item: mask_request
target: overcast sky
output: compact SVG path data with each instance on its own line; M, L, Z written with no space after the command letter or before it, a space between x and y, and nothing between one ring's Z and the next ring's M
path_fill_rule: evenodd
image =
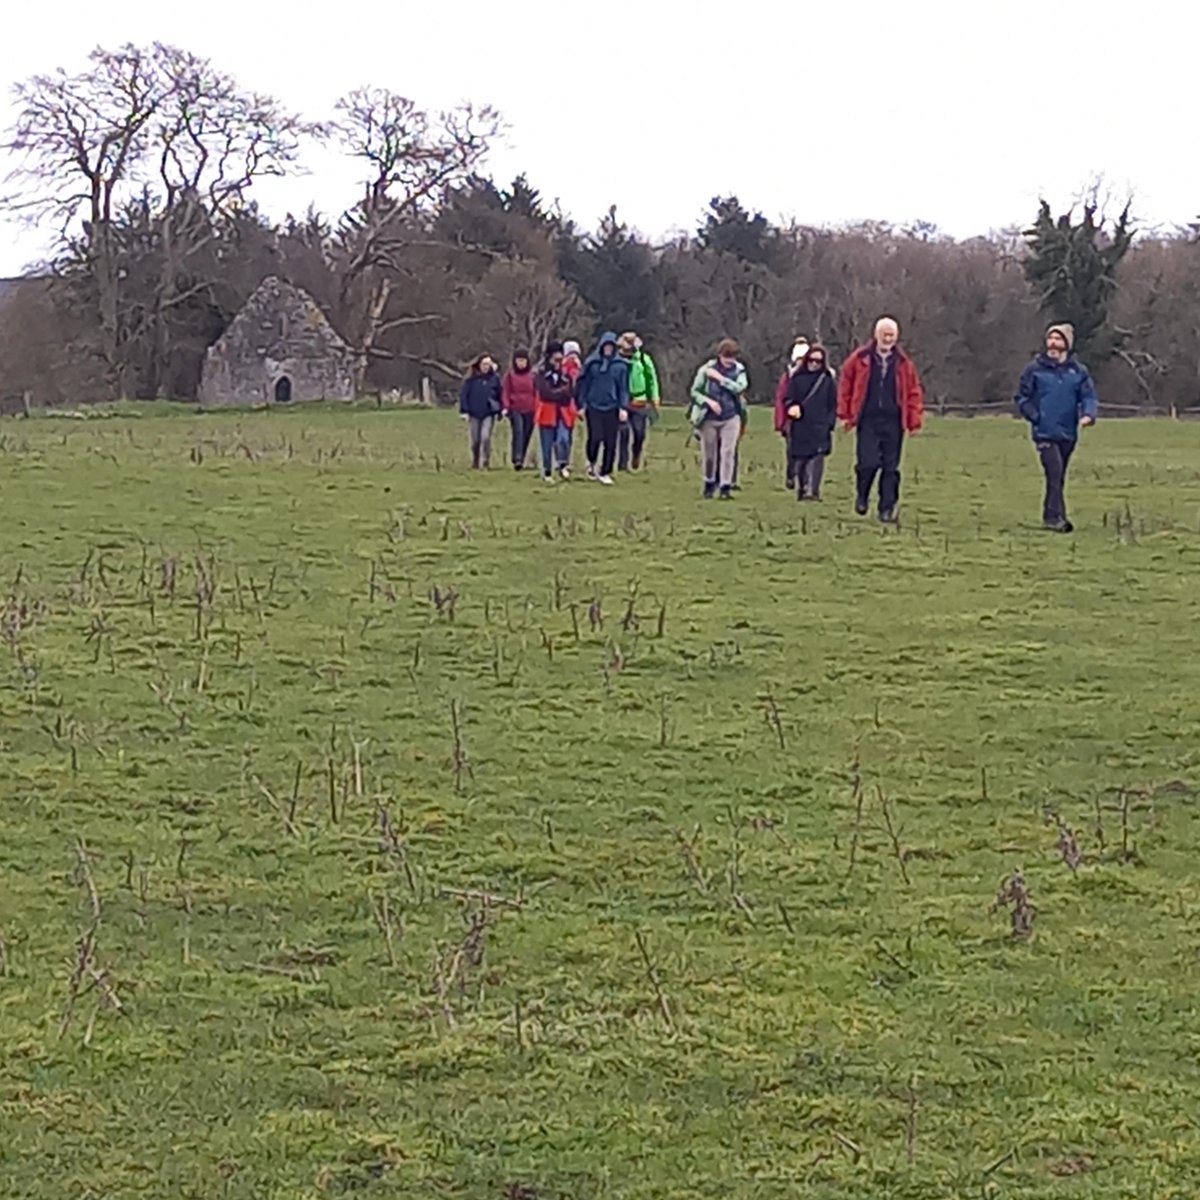
M624 219L652 237L695 225L709 197L730 192L772 217L828 224L863 218L930 221L963 237L1029 220L1040 194L1066 206L1098 172L1121 197L1130 188L1144 223L1178 226L1200 214L1200 183L1194 149L1200 8L1193 0L1092 1L974 0L790 4L780 0L672 0L576 5L535 0L442 0L338 5L212 0L198 6L127 0L101 6L81 0L59 0L6 12L0 47L0 84L59 67L78 70L92 46L162 40L204 55L254 89L271 92L313 119L328 116L338 95L362 83L386 86L432 108L470 99L500 107L512 131L489 165L502 182L524 169L536 187L589 227L614 202ZM337 159L312 157L310 176L263 185L257 196L272 216L316 206L335 215L357 196L354 171ZM17 273L44 250L44 234L0 224L0 275Z

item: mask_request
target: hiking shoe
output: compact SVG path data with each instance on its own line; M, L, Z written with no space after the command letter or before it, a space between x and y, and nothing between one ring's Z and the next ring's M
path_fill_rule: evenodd
M586 476L588 480L593 481L597 480L598 476L594 465L589 463L587 467Z
M898 519L897 512L895 508L880 510L879 517L880 522L884 524L896 524Z
M713 483L705 483L703 491L703 499L713 499L716 493L716 485Z
M1069 520L1064 519L1057 521L1049 521L1045 522L1045 528L1049 531L1062 534L1069 534L1074 532L1074 526Z
M865 516L869 509L869 504L867 500L862 498L856 500L854 508L855 513L860 516Z
M720 488L719 497L722 500L733 500L733 494L734 488L727 486Z
M601 485L611 486L615 483L611 475L598 475L596 478Z

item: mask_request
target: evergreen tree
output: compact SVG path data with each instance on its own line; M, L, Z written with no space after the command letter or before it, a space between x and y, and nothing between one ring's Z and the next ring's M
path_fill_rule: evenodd
M1097 219L1098 205L1094 202L1086 204L1078 218L1075 209L1055 219L1047 202L1042 201L1036 222L1023 234L1029 251L1024 263L1026 278L1035 291L1040 309L1049 320L1071 322L1076 328L1076 350L1099 365L1120 349L1121 336L1109 325L1109 308L1117 287L1117 270L1132 245L1133 229L1128 203L1110 233L1102 215Z
M597 315L597 329L635 329L650 341L656 336L661 307L661 284L657 276L656 256L652 247L621 221L614 206L602 219L596 232L580 240L572 225L565 226L559 244L559 268L562 278L575 288L586 303Z
M699 243L704 249L720 253L728 253L743 261L760 265L771 265L777 249L777 232L760 211L752 213L744 208L736 196L712 198L703 223L697 232Z

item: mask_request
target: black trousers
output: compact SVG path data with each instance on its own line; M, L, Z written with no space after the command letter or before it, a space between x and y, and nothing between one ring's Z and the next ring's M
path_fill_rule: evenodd
M586 413L587 429L586 457L590 466L595 467L600 475L607 476L611 475L614 468L618 435L620 424L619 409L597 410L589 408Z
M898 505L901 478L900 465L904 436L899 414L893 417L868 417L859 424L857 435L856 471L858 498L862 505L868 504L875 479L879 476L879 508L884 514Z
M789 463L800 499L820 499L820 493L825 467L825 457L820 455L790 458Z
M1045 476L1045 493L1043 511L1043 521L1049 524L1057 524L1067 520L1065 500L1065 483L1068 466L1076 444L1068 441L1038 440L1036 446Z
M534 415L530 413L511 412L509 416L512 440L511 459L514 467L521 468L524 464L529 450L534 424Z
M635 470L640 466L648 428L647 412L645 408L630 408L627 422L619 425L617 442L618 450L617 465L619 470L628 470L631 464L630 453L632 447L632 466Z

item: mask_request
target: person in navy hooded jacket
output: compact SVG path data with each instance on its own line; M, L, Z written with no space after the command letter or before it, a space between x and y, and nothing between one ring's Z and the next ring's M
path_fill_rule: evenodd
M1023 371L1016 397L1016 405L1021 415L1030 423L1032 435L1045 475L1044 525L1048 530L1069 534L1074 529L1067 516L1064 491L1067 469L1077 444L1080 427L1094 425L1098 412L1098 397L1089 371L1074 357L1074 326L1064 323L1050 325L1045 334L1045 350Z
M613 485L612 473L615 465L619 428L627 421L630 400L628 363L618 355L618 337L611 331L602 335L596 348L586 361L575 385L576 404L587 419L587 477L606 485Z

